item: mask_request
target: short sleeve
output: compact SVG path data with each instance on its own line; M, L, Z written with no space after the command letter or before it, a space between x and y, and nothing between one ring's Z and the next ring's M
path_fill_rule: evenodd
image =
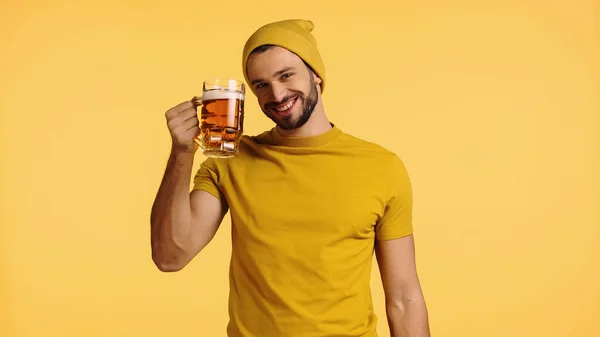
M225 198L220 187L220 183L227 171L227 159L206 158L201 164L194 177L192 190L203 190L211 194L220 200L225 202Z
M408 173L404 164L398 156L394 156L389 168L386 182L387 186L386 199L386 203L384 213L377 223L375 228L377 240L389 240L403 237L413 233L413 228L412 216L413 210L413 199L411 182Z

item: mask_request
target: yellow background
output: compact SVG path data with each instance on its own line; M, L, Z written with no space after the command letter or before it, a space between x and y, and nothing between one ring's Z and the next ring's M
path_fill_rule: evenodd
M323 98L328 116L343 130L396 151L406 163L413 179L418 264L434 337L600 337L600 200L598 46L598 2L569 0L557 1L345 1L338 7L331 1L173 1L11 1L0 4L0 126L1 136L0 335L9 337L76 336L223 336L227 318L227 281L230 224L228 217L212 243L181 273L161 274L150 261L149 211L164 170L170 144L163 114L168 108L199 93L203 79L221 75L240 78L240 52L246 37L262 23L287 18L311 18L328 71L328 87ZM252 135L272 126L249 95L245 131ZM381 284L375 267L373 271L373 289L381 336L388 336Z

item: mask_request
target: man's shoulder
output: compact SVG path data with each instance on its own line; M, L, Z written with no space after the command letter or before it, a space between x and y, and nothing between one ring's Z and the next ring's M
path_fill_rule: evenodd
M340 145L356 151L360 151L373 156L385 158L397 157L397 154L395 152L381 144L374 141L363 138L347 132L342 132L339 138Z

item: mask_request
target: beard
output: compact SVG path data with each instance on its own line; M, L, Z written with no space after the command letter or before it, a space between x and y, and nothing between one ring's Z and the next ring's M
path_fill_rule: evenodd
M278 119L268 113L269 109L269 106L276 106L270 103L264 106L263 110L268 117L280 128L284 130L293 130L302 127L311 117L316 105L318 102L318 95L315 83L312 75L310 78L311 88L308 96L307 97L300 93L299 95L290 95L283 99L279 104L283 104L297 96L298 103L302 103L302 108L300 114L296 118L292 113L282 118Z

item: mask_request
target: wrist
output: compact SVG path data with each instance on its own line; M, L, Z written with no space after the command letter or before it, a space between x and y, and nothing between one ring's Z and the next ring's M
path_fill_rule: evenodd
M173 145L172 149L171 150L171 157L175 159L177 161L193 161L195 154L196 150L195 149L183 148Z
M174 143L173 143L171 148L171 152L173 155L187 157L194 156L196 151L197 151L198 146L196 144L188 145L178 145Z

